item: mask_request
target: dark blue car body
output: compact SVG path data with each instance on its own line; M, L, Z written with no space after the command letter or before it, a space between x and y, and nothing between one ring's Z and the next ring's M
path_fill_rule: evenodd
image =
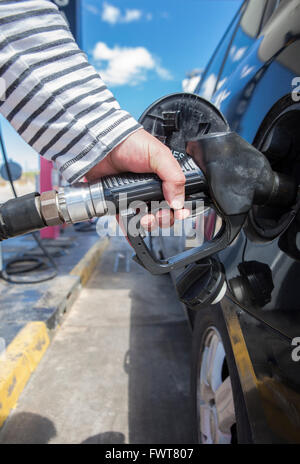
M281 245L280 238L276 231L276 224L280 222L280 216L270 217L270 211L261 208L250 215L247 224L234 243L218 255L224 265L228 282L240 274L237 266L241 263L243 254L247 261L254 261L266 263L271 271L274 286L269 302L262 306L253 302L235 302L225 296L220 304L226 323L242 390L251 431L251 440L255 443L300 443L300 362L296 351L300 338L300 263L297 251ZM298 86L300 81L300 0L250 0L243 3L210 61L195 92L215 104L226 118L232 130L263 151L268 136L275 127L279 134L280 169L287 173L298 171L297 147L299 142L300 127ZM195 316L192 311L187 310L192 326ZM291 160L291 143L293 147L293 156Z

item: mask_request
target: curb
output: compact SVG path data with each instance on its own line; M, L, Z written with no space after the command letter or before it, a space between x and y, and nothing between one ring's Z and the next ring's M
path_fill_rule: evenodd
M56 319L56 323L50 326L44 322L28 322L24 328L20 331L9 345L3 354L0 353L0 428L4 424L12 409L16 406L18 399L29 379L31 375L37 367L50 344L52 336L58 328L63 315L71 306L77 297L82 287L87 283L93 272L102 254L108 245L109 241L107 240L100 240L93 245L78 263L71 271L69 275L74 276L76 283L71 286L71 290L67 290L67 295L64 295L61 301L57 302Z
M31 375L39 363L48 347L50 342L48 331L44 322L30 322L24 327L10 344L0 360L0 428L8 416L11 410L16 404L19 397Z
M108 245L108 239L100 240L93 245L90 249L74 268L70 271L70 275L78 276L80 279L81 285L84 286L90 278L92 273L102 254Z

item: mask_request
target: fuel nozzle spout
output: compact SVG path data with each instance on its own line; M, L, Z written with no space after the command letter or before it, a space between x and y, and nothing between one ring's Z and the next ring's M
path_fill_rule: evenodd
M187 152L191 155L206 177L209 188L211 198L222 215L228 216L244 214L248 213L253 205L267 205L289 206L295 203L297 192L297 185L294 179L284 174L274 172L267 158L259 151L234 132L225 132L227 133L212 134L187 143Z
M298 190L298 186L293 178L285 174L273 171L273 186L271 194L267 197L268 192L256 192L254 200L254 204L259 205L290 206L294 204L296 200Z

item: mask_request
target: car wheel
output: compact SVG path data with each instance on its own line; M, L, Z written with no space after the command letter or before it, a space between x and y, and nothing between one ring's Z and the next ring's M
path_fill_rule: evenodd
M225 322L220 306L200 311L196 314L193 335L192 366L192 381L191 387L193 402L194 426L196 442L206 444L212 444L251 443L251 433L243 395Z

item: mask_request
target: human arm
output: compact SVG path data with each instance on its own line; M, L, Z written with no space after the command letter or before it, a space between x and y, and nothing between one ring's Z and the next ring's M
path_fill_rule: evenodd
M4 79L6 88L5 99L0 102L0 111L26 141L39 153L47 159L53 161L67 181L72 183L80 179L85 175L90 179L105 174L126 170L137 172L154 171L164 180L164 193L169 203L179 198L182 204L184 188L184 177L178 165L166 147L144 131L134 118L121 108L96 71L88 62L86 56L77 46L64 19L54 4L46 0L0 1L0 78Z

